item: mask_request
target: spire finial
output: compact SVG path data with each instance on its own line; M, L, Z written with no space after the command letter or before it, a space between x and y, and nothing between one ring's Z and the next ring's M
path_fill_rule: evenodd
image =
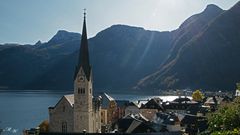
M82 67L84 72L87 77L87 80L91 79L90 78L91 72L91 68L89 60L88 42L87 35L86 20L85 16L86 18L86 9L82 9L84 10L84 13L83 25L82 32L81 41L80 48L79 59L75 74L75 77L74 77L76 80L76 75L77 75L80 69L80 67Z
M84 10L84 20L86 17L86 8L82 9Z

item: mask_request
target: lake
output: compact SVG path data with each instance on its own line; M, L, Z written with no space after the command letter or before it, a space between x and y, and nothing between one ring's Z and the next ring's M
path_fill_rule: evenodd
M63 92L41 91L10 91L12 92L6 91L0 91L0 128L4 129L3 135L13 135L22 134L23 129L27 129L38 126L43 120L47 120L48 118L48 107L50 106L54 106L58 101L64 94L71 94L72 92ZM114 94L108 94L117 100L125 100L136 101L140 99L143 100L149 99L153 96L139 95ZM155 97L159 97L165 101L171 101L178 97L175 96L154 96Z

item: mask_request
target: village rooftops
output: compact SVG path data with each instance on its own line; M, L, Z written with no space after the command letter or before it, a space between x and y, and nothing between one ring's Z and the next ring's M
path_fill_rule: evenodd
M199 131L201 132L205 130L205 128L206 130L208 126L207 125L207 118L203 116L199 116L188 114L186 114L182 120L181 123L182 126L186 126L187 127L186 130L187 133L193 132L197 132Z
M130 102L126 105L129 106L134 106L138 108L140 108L138 104L133 102Z
M149 121L149 120L140 113L137 114L129 114L123 117L123 119L132 119L132 118L137 120L146 121L144 122Z
M117 127L119 132L122 133L143 133L148 131L151 132L156 132L153 127L150 126L151 122L147 121L149 120L145 118L145 117L140 114L130 114L120 119L115 123L115 127Z
M187 107L188 108L191 106L197 106L200 104L197 102L193 101L189 101L187 102L166 102L162 104L162 105L164 109L164 111L169 112L184 113L188 112L187 111Z
M180 98L176 98L176 99L172 101L175 102L182 102L180 103L184 102L188 102L191 101L189 98L185 97L178 97Z
M189 106L186 110L187 114L190 114L195 115L200 114L204 115L209 111L208 108L209 107L202 106L200 103L199 105Z
M157 113L156 114L156 118L155 122L159 123L157 122L160 122L158 120L162 121L161 122L160 124L167 125L175 125L176 122L180 122L179 121L178 117L174 114L159 112Z
M162 104L162 100L159 98L154 98L152 99L145 104L142 105L140 109L156 109L164 111L162 110L164 110Z

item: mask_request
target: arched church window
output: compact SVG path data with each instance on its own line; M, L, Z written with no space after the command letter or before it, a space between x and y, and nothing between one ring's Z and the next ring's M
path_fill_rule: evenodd
M62 131L63 133L67 133L67 122L62 122Z
M81 91L79 87L78 89L78 93L79 95Z
M78 94L85 94L85 88L78 88Z
M65 106L63 106L63 112L65 112Z
M81 88L81 94L85 94L85 88Z

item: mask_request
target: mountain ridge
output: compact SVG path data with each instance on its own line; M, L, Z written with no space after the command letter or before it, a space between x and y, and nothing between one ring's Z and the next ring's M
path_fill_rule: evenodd
M225 11L208 23L206 28L200 33L185 44L182 45L182 49L178 49L177 57L174 58L166 63L164 68L150 75L143 79L139 82L137 87L168 88L186 88L187 86L193 89L197 89L198 88L214 90L223 89L232 90L235 88L235 84L240 80L237 76L240 74L236 68L240 66L232 61L240 57L235 50L239 50L239 36L239 28L237 24L240 23L239 13L240 7L238 2L234 7L229 9L230 10ZM231 56L233 52L234 56ZM220 61L223 60L224 62Z
M114 25L100 32L93 38L89 38L89 43L90 57L93 68L94 75L96 79L94 80L96 89L106 90L107 89L128 89L141 78L156 69L161 61L156 62L150 61L156 57L164 58L170 48L168 43L171 36L170 32L160 32L145 30L139 27L133 27L125 25ZM54 42L38 43L38 45L29 46L33 53L40 54L48 60L40 65L45 65L49 62L48 68L43 70L38 70L42 73L38 73L31 79L24 79L29 81L16 87L19 89L57 89L64 90L72 89L72 75L76 64L80 42L80 36L79 39L73 40L71 39L60 42ZM0 63L1 65L12 67L13 65L9 63ZM16 61L14 60L22 56L16 56L10 61ZM26 46L17 45L21 48L26 48ZM112 79L116 76L120 77L117 79ZM145 61L148 61L148 65L144 64ZM160 54L158 50L164 50ZM137 61L139 57L141 57L141 61ZM146 56L142 56L145 51ZM10 73L10 78L14 77ZM12 83L7 83L8 87ZM100 76L105 76L105 79L104 79ZM1 87L6 85L0 84ZM6 73L11 71L3 71ZM148 51L145 50L147 46ZM128 78L130 74L132 77ZM15 89L15 87L8 89ZM31 67L24 67L26 68L32 68ZM164 43L162 45L158 43Z
M220 20L223 22L229 19L233 20L229 12L234 12L239 15L238 4L230 10L225 11L216 6L212 5L207 6L201 13L191 16L180 25L179 28L173 31L152 31L139 27L124 25L113 25L101 31L91 38L89 38L89 44L90 58L94 74L94 88L98 91L128 91L133 88L141 90L141 92L148 92L152 93L154 90L165 89L190 88L199 88L200 85L204 86L215 86L219 85L215 82L207 84L203 80L213 79L216 75L210 73L214 73L214 69L207 56L213 61L217 60L215 56L208 52L201 59L199 52L206 53L199 43L210 42L211 38L201 37L205 31L209 31L209 27L214 28L213 24L219 16L225 15L227 19ZM68 90L73 89L73 74L77 60L78 52L80 45L81 35L77 33L68 32L64 30L60 30L46 43L38 42L34 45L14 45L0 46L0 61L0 89L39 89ZM205 75L208 68L205 63L209 64L211 69L208 74L214 76L209 76ZM220 28L224 33L225 29L218 23L214 24ZM236 22L232 20L233 24L229 23L225 27L229 27L233 31L231 26ZM16 85L8 80L13 80L20 83ZM213 31L208 37L214 37ZM198 75L204 73L203 79ZM203 69L197 70L197 65ZM229 39L225 33L223 37ZM23 79L15 76L24 76ZM216 48L213 52L217 52L218 46ZM215 79L224 84L222 80ZM187 62L187 66L182 63ZM219 68L220 73L224 73ZM229 85L230 81L225 84ZM235 53L234 56L239 57ZM199 81L196 84L195 80ZM188 70L192 73L186 72ZM234 33L225 32L230 34ZM232 59L236 58L231 56Z

